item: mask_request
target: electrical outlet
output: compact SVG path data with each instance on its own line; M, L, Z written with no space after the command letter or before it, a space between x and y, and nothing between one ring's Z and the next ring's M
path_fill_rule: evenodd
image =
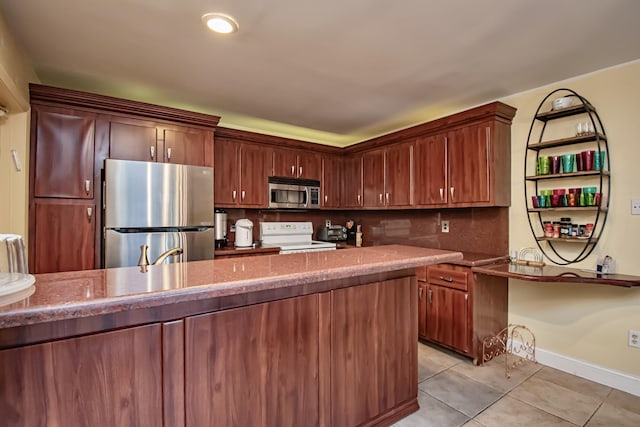
M325 227L329 228L329 226L330 228L332 223L330 219L325 219Z
M629 330L628 333L628 346L633 347L640 348L640 331L633 330Z
M448 233L449 231L449 222L448 220L445 220L441 221L441 232L444 233Z
M632 198L631 201L631 214L634 215L640 215L640 198Z

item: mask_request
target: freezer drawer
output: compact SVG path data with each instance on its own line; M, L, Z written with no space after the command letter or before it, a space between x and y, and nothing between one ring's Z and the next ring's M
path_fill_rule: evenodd
M106 230L105 236L104 261L104 268L136 266L140 256L142 244L149 246L147 251L149 263L153 263L161 254L173 248L180 247L183 251L182 255L169 256L163 263L170 263L214 259L214 249L215 233L213 228L207 228L203 231L139 232L122 232L114 230Z

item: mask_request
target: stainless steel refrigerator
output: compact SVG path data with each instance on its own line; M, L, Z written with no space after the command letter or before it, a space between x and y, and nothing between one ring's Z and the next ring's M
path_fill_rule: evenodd
M104 216L104 268L213 259L215 235L214 230L213 186L213 168L161 163L107 159L105 164L103 200Z

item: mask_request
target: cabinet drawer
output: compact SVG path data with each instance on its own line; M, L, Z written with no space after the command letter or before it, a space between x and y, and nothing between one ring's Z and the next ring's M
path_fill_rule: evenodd
M439 267L428 267L428 281L433 284L466 291L468 287L467 281L468 273L464 271L451 270L451 269Z

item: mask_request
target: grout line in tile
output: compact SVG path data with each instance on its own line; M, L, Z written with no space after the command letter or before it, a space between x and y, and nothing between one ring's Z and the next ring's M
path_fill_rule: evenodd
M559 418L568 423L575 426L582 427L587 424L586 423L581 426L580 426L565 418L561 416L552 413L544 409L525 401L520 399L515 396L509 396L509 397L522 403L529 406L553 416Z

